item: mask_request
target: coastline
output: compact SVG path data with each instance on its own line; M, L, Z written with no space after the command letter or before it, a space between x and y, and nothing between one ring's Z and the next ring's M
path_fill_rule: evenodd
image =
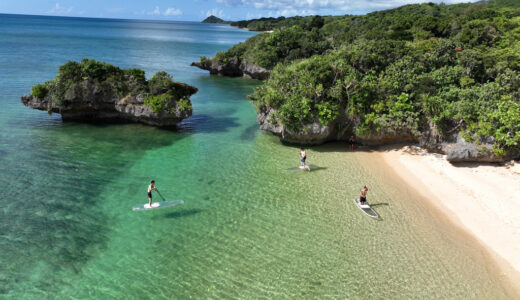
M509 283L515 294L520 295L520 226L520 180L520 164L511 163L504 166L488 164L469 163L452 165L445 159L445 155L430 153L423 149L413 146L404 146L400 147L383 147L375 154L376 160L392 172L395 176L417 193L419 201L424 202L448 220L451 226L457 227L475 239L485 250L490 258L490 263L495 265L497 276ZM368 156L374 159L373 153Z

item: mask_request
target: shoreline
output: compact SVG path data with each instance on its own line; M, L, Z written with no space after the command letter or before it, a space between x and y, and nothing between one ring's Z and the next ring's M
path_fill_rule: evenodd
M394 174L396 178L412 189L421 201L443 218L466 234L476 242L476 247L482 246L490 260L489 264L492 272L496 273L500 280L507 282L514 294L520 295L520 236L520 190L520 166L517 162L503 166L490 164L468 163L453 165L446 160L445 155L430 153L421 148L414 146L388 147L380 147L375 155L378 161ZM373 159L374 155L368 154Z

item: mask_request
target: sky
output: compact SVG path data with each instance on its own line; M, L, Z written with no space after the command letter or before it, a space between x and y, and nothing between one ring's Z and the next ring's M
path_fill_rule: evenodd
M228 20L240 20L264 17L270 17L303 15L329 15L362 14L372 11L393 8L407 4L430 2L450 4L468 2L476 2L477 0L341 0L190 0L82 0L0 0L0 13L87 17L137 19L191 21L200 21L208 16L213 15Z

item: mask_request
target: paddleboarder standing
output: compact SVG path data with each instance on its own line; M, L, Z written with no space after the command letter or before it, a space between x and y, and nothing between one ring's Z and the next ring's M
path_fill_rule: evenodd
M360 200L360 204L362 205L366 205L367 201L366 198L368 190L368 187L365 185L363 189L361 191Z
M153 179L148 187L147 193L149 201L150 208L152 204L152 191L157 191L155 192L159 193L158 189L155 186L155 182Z

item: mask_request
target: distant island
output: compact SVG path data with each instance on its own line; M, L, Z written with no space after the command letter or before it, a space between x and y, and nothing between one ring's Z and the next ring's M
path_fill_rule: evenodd
M230 21L226 21L213 15L211 15L202 21L202 23L220 24L228 24L232 23Z
M189 97L197 92L197 88L183 83L173 81L172 76L164 72L157 72L150 80L146 80L144 71L139 69L122 69L110 64L89 59L84 59L80 62L70 61L61 66L55 79L32 87L32 94L21 97L22 103L31 108L61 114L63 120L83 121L87 122L108 121L122 121L137 122L157 126L172 126L192 115L192 105Z
M232 23L253 30L274 30L274 33L261 33L210 58L203 57L193 64L214 74L250 77L266 81L249 96L258 109L258 121L263 129L278 135L282 141L306 145L338 140L348 140L353 134L362 144L371 145L404 142L420 143L425 148L447 154L450 161L503 161L520 157L520 23L520 2L511 0L493 0L484 2L449 5L429 3L403 6L399 8L355 16L350 15L329 17L316 16L284 18L268 18Z

